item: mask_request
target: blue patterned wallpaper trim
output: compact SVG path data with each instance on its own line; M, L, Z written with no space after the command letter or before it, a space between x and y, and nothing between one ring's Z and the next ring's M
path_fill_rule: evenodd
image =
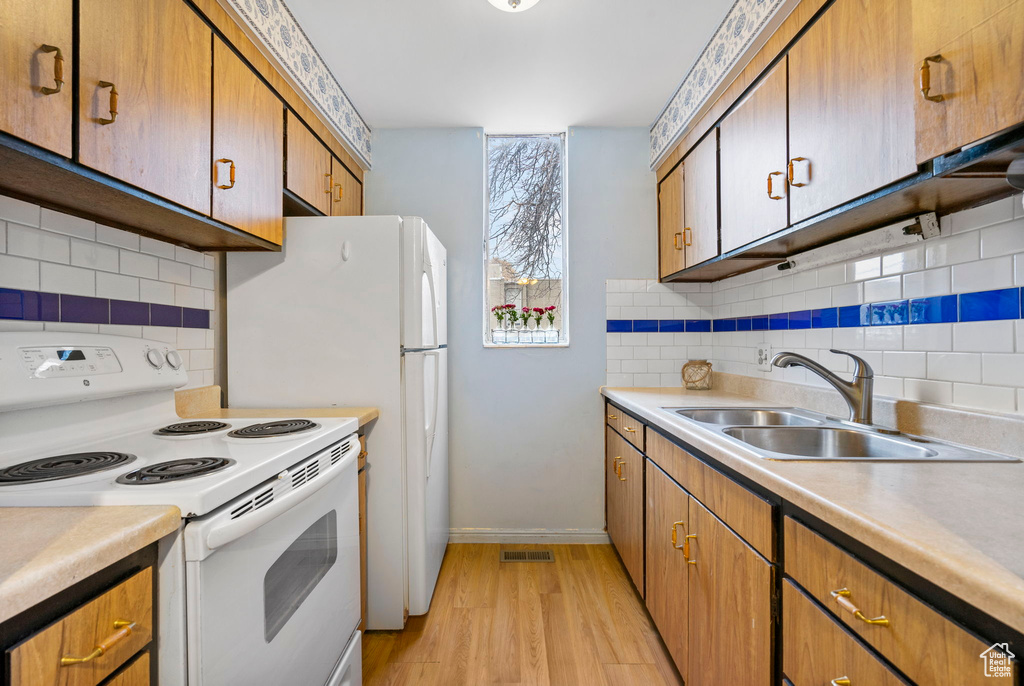
M650 141L650 162L653 170L659 160L677 140L680 134L711 95L719 86L786 0L737 0L734 4L651 128Z
M359 159L369 167L371 162L370 128L359 114L325 63L282 0L226 0L272 54L287 73L300 87L327 119L340 133Z

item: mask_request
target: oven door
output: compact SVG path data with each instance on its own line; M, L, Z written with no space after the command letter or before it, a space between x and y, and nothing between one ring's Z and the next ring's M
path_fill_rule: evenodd
M319 686L326 684L360 621L360 593L356 449L335 464L321 460L317 474L293 488L301 475L311 474L312 460L301 463L274 480L206 517L189 523L186 528L188 657L190 686L265 685L297 684ZM240 516L234 513L260 501L264 503ZM273 489L273 499L266 503L268 490Z

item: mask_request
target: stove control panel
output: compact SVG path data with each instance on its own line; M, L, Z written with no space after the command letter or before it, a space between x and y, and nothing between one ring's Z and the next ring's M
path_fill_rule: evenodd
M90 376L122 372L122 367L114 351L108 347L25 347L18 350L24 367L32 377L40 378Z

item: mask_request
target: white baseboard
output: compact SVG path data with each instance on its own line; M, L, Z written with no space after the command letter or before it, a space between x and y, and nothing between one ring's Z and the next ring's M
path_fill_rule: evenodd
M458 529L454 528L450 530L449 543L492 543L525 544L541 543L556 544L606 544L611 541L604 530L580 529L500 529L472 528Z

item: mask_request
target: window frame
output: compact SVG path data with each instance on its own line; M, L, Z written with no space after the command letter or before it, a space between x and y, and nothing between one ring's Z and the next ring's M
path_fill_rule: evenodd
M563 131L546 133L484 133L483 138L483 187L484 191L482 261L483 282L481 291L482 301L482 339L484 348L509 349L523 349L532 348L549 349L570 347L569 298L568 284L569 268L568 227L568 133ZM561 142L561 165L562 181L561 204L561 291L559 307L561 314L561 325L558 343L495 343L491 340L492 318L488 297L490 250L490 185L489 142L491 138L551 138L558 137Z

